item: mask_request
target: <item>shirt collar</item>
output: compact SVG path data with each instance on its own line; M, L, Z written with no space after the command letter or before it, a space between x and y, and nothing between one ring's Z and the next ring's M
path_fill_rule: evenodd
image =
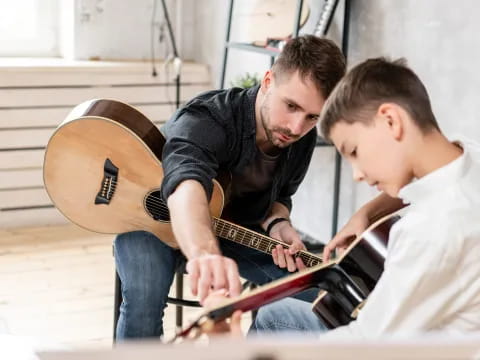
M250 126L250 131L245 135L250 136L255 135L256 131L256 115L255 108L256 100L260 86L261 85L258 85L247 89L247 108L246 115L248 119Z
M421 178L410 183L401 188L398 196L402 199L404 203L414 203L430 196L439 194L452 184L456 184L462 177L468 167L470 156L468 148L463 140L455 141L454 142L463 148L463 153L458 158Z

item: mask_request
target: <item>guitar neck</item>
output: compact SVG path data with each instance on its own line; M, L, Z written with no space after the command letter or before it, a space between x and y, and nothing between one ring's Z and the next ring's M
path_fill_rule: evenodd
M216 235L224 239L235 242L262 252L267 254L271 254L273 249L278 245L281 245L284 249L288 249L290 246L283 242L258 233L246 228L219 218L213 218L213 228ZM306 251L300 251L295 255L301 258L303 262L308 268L322 263L322 258L319 256Z

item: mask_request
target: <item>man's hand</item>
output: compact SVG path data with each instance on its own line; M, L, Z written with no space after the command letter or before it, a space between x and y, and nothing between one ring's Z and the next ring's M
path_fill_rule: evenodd
M291 272L307 268L300 257L293 257L300 250L306 250L305 246L301 240L300 236L296 230L291 225L288 221L282 221L273 226L270 232L271 237L281 241L290 245L290 249L284 249L282 245L277 245L272 251L272 255L274 263L281 268L287 268Z
M340 250L340 253L344 251L352 242L355 238L359 236L366 230L369 225L369 218L366 212L359 210L354 214L348 222L334 237L324 248L323 253L323 262L327 262L330 258L330 253L336 249Z
M201 304L212 291L223 289L227 291L232 296L238 296L241 291L241 284L237 265L232 259L219 255L213 255L209 254L199 256L192 259L187 262L186 269L189 275L191 291L194 296L198 295Z

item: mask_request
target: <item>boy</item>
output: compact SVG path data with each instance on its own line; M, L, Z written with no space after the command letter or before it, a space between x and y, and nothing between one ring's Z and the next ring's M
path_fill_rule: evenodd
M460 333L480 330L480 190L480 145L465 139L450 142L441 132L431 109L429 98L423 84L414 73L401 62L391 62L381 58L367 60L354 68L341 80L322 109L321 126L325 138L330 139L352 166L355 180L364 181L390 196L401 198L409 207L405 216L395 224L390 233L385 269L375 288L355 321L322 335L322 339L337 338L374 338L386 334L400 335L439 330ZM251 330L260 331L325 331L324 326L311 311L310 305L291 299L285 299L261 309ZM324 254L327 260L332 249L348 247L349 238L336 236L326 247ZM239 323L232 323L234 329Z

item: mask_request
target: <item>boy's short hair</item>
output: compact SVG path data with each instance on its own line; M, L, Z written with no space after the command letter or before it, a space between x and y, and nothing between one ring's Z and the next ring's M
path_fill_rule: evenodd
M312 35L304 35L292 39L286 44L272 67L272 71L274 76L277 81L281 81L284 75L291 75L298 70L302 79L308 78L312 81L325 99L331 93L335 86L345 73L346 69L345 58L339 48L333 41Z
M351 124L357 122L369 123L382 103L390 102L398 104L405 109L419 128L425 133L433 129L440 130L433 113L428 95L424 85L415 73L407 67L405 59L399 59L395 61L390 61L382 57L367 60L351 69L347 74L338 84L324 105L320 118L321 130L325 139L330 140L330 132L334 124L341 121Z

